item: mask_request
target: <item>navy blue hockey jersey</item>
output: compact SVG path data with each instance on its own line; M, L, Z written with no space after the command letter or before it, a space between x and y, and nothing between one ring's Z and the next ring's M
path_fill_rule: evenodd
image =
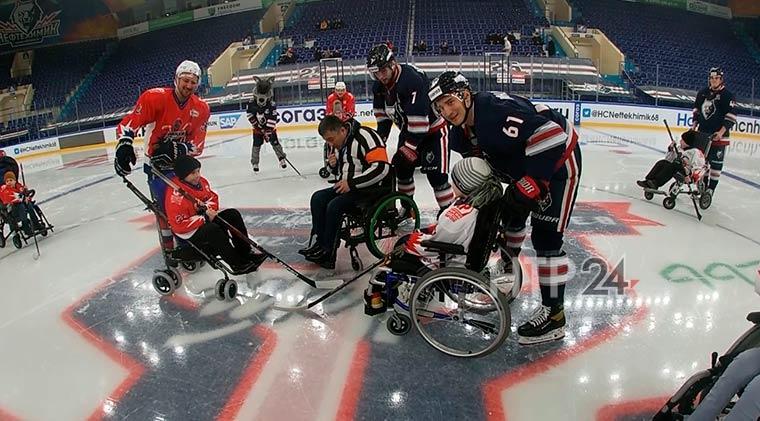
M393 123L401 130L400 141L405 143L410 148L415 149L427 134L436 118L431 108L428 95L429 81L425 73L413 66L405 64L400 64L400 70L392 86L388 88L379 81L375 81L373 87L373 109L378 125L377 131L384 139L388 138Z
M535 105L528 100L518 96L512 96L499 92L474 92L474 106L475 124L474 129L449 126L447 134L451 149L465 156L480 156L486 159L499 174L517 180L527 175L539 180L549 181L578 145L578 138L574 129L561 114L543 105Z
M723 127L727 127L723 138L728 138L730 130L736 122L735 105L734 97L732 93L724 88L717 91L713 91L708 87L698 92L693 111L695 121L698 126L698 131L711 134L717 132Z
M254 133L257 134L271 133L276 131L276 126L278 119L278 114L276 109L276 105L274 101L270 101L265 106L260 106L255 102L250 102L247 107L247 118L252 124Z

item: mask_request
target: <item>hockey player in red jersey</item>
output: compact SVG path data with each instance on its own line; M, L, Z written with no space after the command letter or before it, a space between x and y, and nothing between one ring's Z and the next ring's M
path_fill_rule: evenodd
M326 106L325 115L337 115L341 120L346 121L356 115L355 106L355 97L348 91L344 82L337 82L333 93L328 96ZM336 103L340 104L340 108L336 108ZM340 110L340 116L338 114Z
M154 88L143 92L132 111L124 117L117 128L118 143L115 152L116 156L114 164L116 173L121 176L128 176L137 160L132 143L139 128L145 128L145 154L150 163L166 175L171 176L174 162L178 157L186 155L196 156L201 154L205 143L207 123L210 115L209 107L207 103L195 95L200 80L201 70L197 63L186 60L177 67L174 79L174 88ZM157 202L159 209L164 210L164 198L167 185L152 173L147 162L144 167L153 199ZM172 233L165 221L158 218L161 235L161 245L166 257L174 247Z

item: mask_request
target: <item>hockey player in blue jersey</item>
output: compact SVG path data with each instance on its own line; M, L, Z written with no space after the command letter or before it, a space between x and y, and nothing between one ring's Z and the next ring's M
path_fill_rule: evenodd
M392 159L396 174L398 191L413 197L415 190L413 174L417 166L426 174L429 184L433 189L438 206L442 211L453 202L454 194L448 181L448 147L442 134L446 124L434 124L436 119L431 107L427 94L429 82L425 74L413 66L397 62L391 50L384 43L373 47L368 54L367 69L375 80L373 87L373 109L378 124L377 132L387 141L394 123L400 131L396 152Z
M724 74L721 68L715 67L710 69L708 82L709 86L698 92L694 105L692 129L712 136L712 141L707 158L710 164L709 181L705 180L708 188L707 192L712 195L717 186L722 170L726 147L729 143L730 131L736 122L734 94L724 87Z
M519 252L526 234L526 219L531 216L531 240L536 253L542 304L527 322L518 327L520 344L534 344L564 338L565 317L563 303L569 260L563 249L563 235L571 216L577 193L581 171L581 153L576 132L561 114L543 105L535 105L526 99L501 93L473 92L467 80L461 73L450 71L442 74L431 83L429 96L434 108L450 125L446 133L451 149L465 156L480 156L487 160L504 182L509 183L504 196L503 217L507 223L506 246L513 248L516 256Z
M279 161L281 168L286 168L286 156L278 139L276 128L278 118L278 114L276 110L276 105L273 99L273 77L263 79L253 76L256 83L253 93L254 101L250 102L247 107L247 117L253 128L253 143L251 153L251 162L254 172L259 172L260 153L261 147L265 142L271 145Z

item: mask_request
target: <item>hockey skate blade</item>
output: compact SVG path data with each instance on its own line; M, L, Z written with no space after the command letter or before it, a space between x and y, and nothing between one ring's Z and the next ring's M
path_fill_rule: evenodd
M565 327L562 327L544 335L536 337L527 337L519 336L518 343L521 345L536 345L562 339L565 337Z

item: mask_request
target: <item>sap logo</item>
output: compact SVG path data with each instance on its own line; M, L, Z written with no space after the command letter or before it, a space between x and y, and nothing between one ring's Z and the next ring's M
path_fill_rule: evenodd
M591 117L591 109L587 108L584 108L582 111L582 115L584 118L588 118Z
M239 112L234 114L225 114L219 116L219 123L221 129L227 129L234 128L236 124L240 118L241 114Z

